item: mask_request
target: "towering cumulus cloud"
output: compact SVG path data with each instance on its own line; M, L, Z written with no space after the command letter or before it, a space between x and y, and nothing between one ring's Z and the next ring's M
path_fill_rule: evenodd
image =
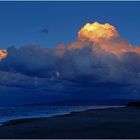
M52 48L42 48L34 45L30 45L18 48L13 47L9 47L6 51L1 50L0 55L1 60L0 65L0 90L4 92L13 93L9 92L14 89L18 89L18 93L25 91L33 95L37 93L48 96L46 100L51 97L55 97L63 99L70 98L85 98L96 99L122 97L131 98L135 98L140 97L139 90L140 82L140 47L135 47L129 44L128 42L121 38L118 32L115 27L107 23L103 24L96 22L94 23L88 23L83 27L82 27L78 33L78 39L67 46L61 44L56 47ZM6 87L6 90L3 88Z
M99 50L98 51L97 53L103 52L104 50L104 53L110 53L118 56L128 52L133 52L139 54L140 54L140 47L134 47L129 44L129 43L124 40L120 38L119 34L114 26L111 25L107 23L105 24L101 24L97 22L91 24L89 23L87 23L78 33L78 39L83 42L85 41L90 42L94 43L93 44L92 48L95 49L95 48Z

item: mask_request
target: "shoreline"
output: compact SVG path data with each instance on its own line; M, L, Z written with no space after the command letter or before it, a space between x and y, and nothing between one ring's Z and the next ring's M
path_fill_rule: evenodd
M140 129L140 111L138 108L124 107L117 108L101 109L90 109L85 111L77 112L71 112L73 113L63 115L55 116L47 118L43 118L23 119L13 120L6 123L2 126L0 126L0 138L33 138L66 138L102 138L109 138L113 139L114 138L132 138L130 139L136 138L140 138L139 127Z
M10 124L10 122L16 122L22 120L32 120L45 119L59 116L68 115L75 113L77 113L93 110L102 110L112 108L118 108L127 107L123 105L117 105L119 106L115 105L113 106L94 106L97 108L91 109L85 109L76 111L72 111L65 113L67 112L63 113L65 112L61 113L57 113L49 116L48 115L40 117L40 116L37 117L33 116L25 117L21 117L13 119L11 119L1 122L0 126L2 126L6 124Z

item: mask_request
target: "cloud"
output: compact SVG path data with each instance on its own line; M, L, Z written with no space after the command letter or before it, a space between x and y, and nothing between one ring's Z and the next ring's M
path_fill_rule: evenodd
M48 32L48 28L44 28L39 32L46 34L47 36Z
M49 76L52 72L53 74L56 66L57 60L57 56L53 55L53 54L50 49L46 48L41 48L37 46L33 45L28 45L30 46L26 46L18 48L18 49L14 47L10 47L7 49L7 53L8 53L7 57L1 61L1 69L6 70L4 71L9 71L18 72L32 76L41 76L39 77Z
M7 56L7 52L6 49L2 49L1 51L0 49L0 60L6 57Z
M112 25L108 24L100 24L96 22L92 24L86 24L78 33L78 39L67 46L63 44L59 44L57 47L48 48L44 48L34 45L29 45L17 48L13 47L7 48L6 52L6 57L1 60L0 65L0 85L9 89L17 88L19 93L25 91L25 93L46 95L48 99L51 97L56 99L63 98L102 98L100 99L107 98L122 97L131 98L140 97L139 90L140 82L140 47L135 47L131 46L128 42L121 38L117 30ZM0 88L1 92L3 88Z
M87 40L96 42L100 42L106 40L107 40L118 37L119 35L117 31L114 26L111 25L107 23L105 24L101 24L97 22L91 24L89 23L88 23L85 25L84 26L78 33L78 35L79 39L83 40Z
M119 56L123 55L123 54L128 52L132 52L136 53L140 55L140 47L134 47L130 45L130 44L120 37L119 33L118 32L115 27L107 23L105 24L101 24L97 22L91 24L87 23L78 33L78 40L81 42L91 42L92 45L91 45L94 50L96 50L96 54L101 54L102 56L102 53L110 53ZM81 47L81 45L79 46L74 46L77 47Z

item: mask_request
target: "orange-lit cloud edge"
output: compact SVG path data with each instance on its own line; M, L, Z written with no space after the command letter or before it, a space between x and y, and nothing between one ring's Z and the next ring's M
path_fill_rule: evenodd
M0 59L2 59L6 57L7 55L7 50L6 49L2 49L1 51L0 49Z
M110 23L101 24L97 22L93 22L95 23L88 23L84 25L78 33L78 39L76 42L72 43L68 46L68 50L75 49L79 49L87 46L82 44L88 43L92 43L89 45L93 48L94 52L98 55L102 55L104 53L109 53L119 57L123 55L124 53L131 52L135 53L139 55L140 55L140 47L135 47L129 44L128 42L121 38L118 32L115 27L109 24ZM0 49L0 60L1 60L6 57L8 53L6 49L2 49L1 51ZM63 48L58 52L62 55L66 52L65 51Z

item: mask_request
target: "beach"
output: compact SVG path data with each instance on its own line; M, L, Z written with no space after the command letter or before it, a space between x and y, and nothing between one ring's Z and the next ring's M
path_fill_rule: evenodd
M76 112L72 112L71 114L63 115L56 116L47 118L19 119L10 121L1 126L0 127L0 138L8 138L6 139L15 138L19 138L17 139L24 138L57 138L61 138L59 139L66 138L70 139L73 138L81 138L79 139L86 138L95 138L93 139L100 138L105 138L109 139L120 138L140 138L140 110L139 108L127 107L117 107L119 108L97 109L91 109L86 111Z

